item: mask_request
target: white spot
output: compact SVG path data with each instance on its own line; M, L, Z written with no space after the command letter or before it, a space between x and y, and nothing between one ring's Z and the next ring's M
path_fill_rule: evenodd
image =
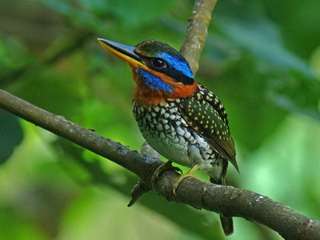
M179 138L178 137L174 137L173 139L172 137L172 142L177 143L179 142Z
M258 202L264 199L265 197L261 195L257 196L259 197L256 197L255 201Z
M146 119L149 121L151 121L151 116L148 112L146 115Z
M165 124L164 127L165 130L169 130L170 128L171 127L167 124Z
M162 143L166 145L170 144L169 143L169 139L165 138L161 140Z
M157 127L158 130L161 131L163 130L163 128L162 124L158 124Z
M185 137L179 136L179 143L181 144L185 144L186 142L184 138Z
M177 127L177 133L182 136L186 133L185 132L181 127Z
M176 112L177 112L178 108L177 110L177 107L175 107L170 109L169 108L169 112L172 114Z
M172 114L171 116L170 114L170 118L171 120L175 120L176 119L176 115Z
M165 139L166 138L164 132L160 132L160 137L161 139Z
M167 134L168 137L172 139L176 137L176 133L174 131L173 132L171 128L171 132L170 130L169 134Z
M191 136L191 135L189 131L187 131L185 132L185 136L188 140Z
M166 119L162 119L163 124L167 124L168 122L168 120Z

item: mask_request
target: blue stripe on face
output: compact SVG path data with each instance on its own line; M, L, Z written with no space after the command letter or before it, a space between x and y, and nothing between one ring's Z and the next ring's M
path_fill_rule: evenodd
M138 70L137 68L137 72L141 77L144 83L150 88L152 88L158 90L163 90L169 93L173 93L172 92L171 90L175 87L168 85L162 81L162 79L143 69L139 68Z
M175 56L172 56L166 53L159 53L161 54L157 54L157 57L163 58L170 66L170 67L175 69L175 70L179 71L186 76L193 79L194 77L188 64L185 60L183 60Z

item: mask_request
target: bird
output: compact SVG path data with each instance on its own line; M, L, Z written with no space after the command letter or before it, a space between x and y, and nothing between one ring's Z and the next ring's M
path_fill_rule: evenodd
M102 38L98 38L99 43L107 50L128 63L131 69L135 87L133 91L133 115L143 136L148 144L161 155L168 159L164 166L174 162L192 169L181 177L175 185L176 189L180 181L193 175L198 169L208 174L212 183L226 185L225 178L229 161L239 173L239 169L236 159L235 143L230 133L227 113L221 101L208 89L200 83L195 81L192 71L187 61L180 52L164 42L152 39L143 41L134 46L130 46ZM226 236L233 233L233 219L220 214L221 225Z

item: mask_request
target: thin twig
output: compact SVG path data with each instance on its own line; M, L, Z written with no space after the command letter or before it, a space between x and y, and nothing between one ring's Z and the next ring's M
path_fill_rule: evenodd
M180 51L187 60L195 76L199 68L199 61L207 36L208 27L210 23L211 19L211 15L216 4L218 0L196 0L193 7L192 14L189 19L189 23L184 43Z

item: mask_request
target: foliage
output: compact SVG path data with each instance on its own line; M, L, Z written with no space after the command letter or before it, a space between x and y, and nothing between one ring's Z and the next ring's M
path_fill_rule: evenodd
M241 175L231 168L228 175L228 183L267 195L309 216L320 219L320 191L317 184L320 180L319 174L320 104L319 70L320 66L319 41L320 37L318 12L320 7L317 0L302 3L297 0L289 1L263 0L247 2L224 0L217 3L197 78L216 93L224 103L229 113L231 129L236 142ZM0 87L54 113L58 114L100 134L138 150L143 140L131 115L131 94L133 85L129 71L124 63L103 51L96 40L97 36L132 45L149 38L155 38L169 43L178 49L183 40L188 18L192 8L192 1L68 0L35 0L31 1L1 0L0 8ZM165 201L153 193L146 195L134 208L126 208L129 198L130 189L137 179L118 166L83 150L5 112L0 111L0 239L129 239L187 239L223 239L216 215ZM235 219L235 234L228 239L281 239L276 234L261 226L241 219ZM88 173L87 168L95 169L97 173L94 177ZM104 182L103 186L96 186L98 179ZM204 174L199 173L200 178L207 179ZM79 159L85 159L86 164L80 163Z

